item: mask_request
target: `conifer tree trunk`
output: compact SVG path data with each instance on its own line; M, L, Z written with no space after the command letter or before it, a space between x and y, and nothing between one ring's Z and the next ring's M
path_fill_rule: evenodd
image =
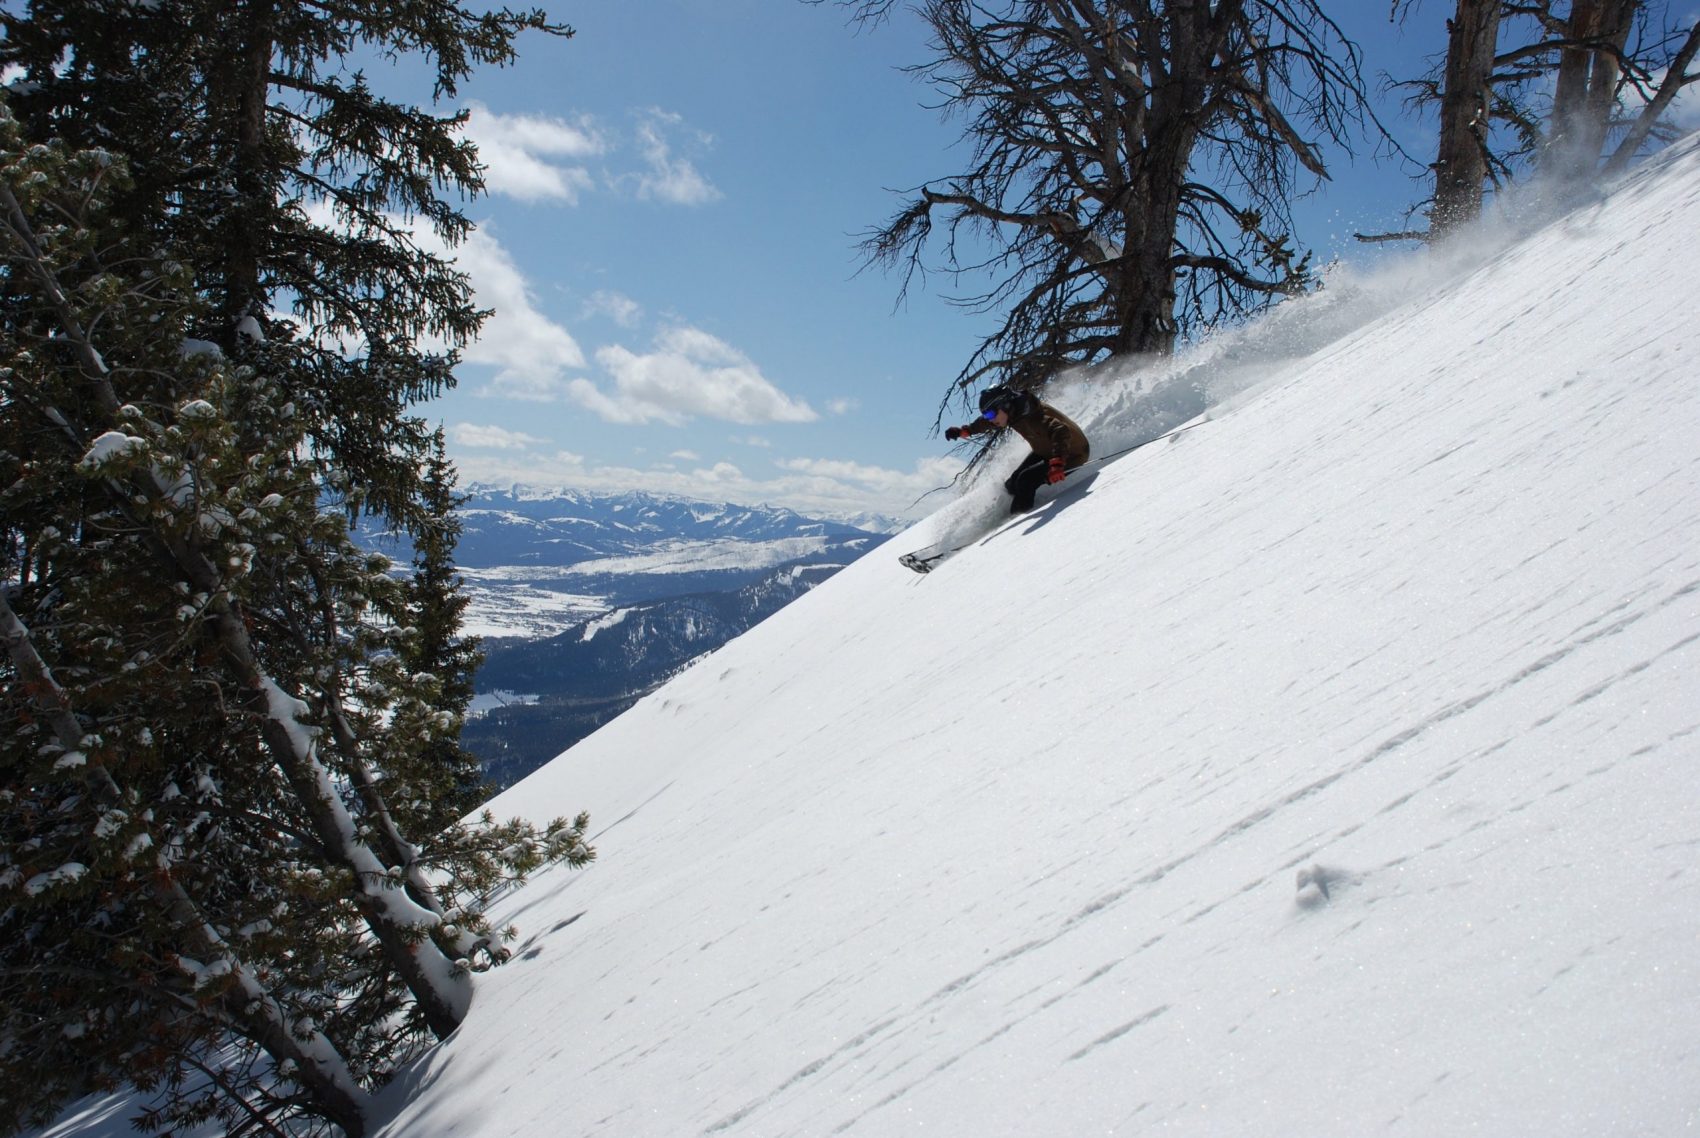
M207 611L215 626L226 664L247 694L251 712L257 717L266 747L305 810L322 849L351 875L351 898L397 973L414 997L430 1030L441 1039L458 1027L471 1001L471 978L448 959L429 933L442 923L440 916L409 899L405 885L358 835L357 828L320 757L313 729L302 721L307 706L281 688L259 665L245 620L226 592L217 568L206 556L173 535L161 534L159 540L176 568L194 588L209 595Z
M1595 174L1601 155L1622 72L1623 53L1640 0L1574 0L1565 29L1566 45L1560 49L1549 137L1543 161L1549 173L1561 178L1589 177Z
M1458 0L1456 11L1449 23L1449 40L1441 102L1432 227L1433 237L1440 238L1480 216L1487 170L1486 132L1489 126L1488 91L1500 18L1500 0Z
M212 93L230 148L230 175L236 198L227 213L221 237L225 254L223 290L220 306L227 338L221 346L234 355L240 343L235 332L243 319L263 311L259 246L263 215L271 208L265 151L268 112L271 92L270 64L274 45L272 26L275 15L272 0L240 0L229 9L227 24L234 42L218 75L219 83Z
M278 1004L263 983L202 914L162 857L158 870L150 875L155 900L182 937L182 954L216 971L225 987L218 1004L224 1017L246 1038L261 1046L280 1069L294 1069L292 1077L306 1089L325 1116L342 1128L349 1138L361 1138L365 1129L366 1096L341 1055L322 1032L289 1023ZM0 588L0 643L63 750L85 754L91 749L67 695L34 647L27 628L12 609L4 588ZM110 805L122 801L122 790L102 764L88 760L81 768L91 796Z

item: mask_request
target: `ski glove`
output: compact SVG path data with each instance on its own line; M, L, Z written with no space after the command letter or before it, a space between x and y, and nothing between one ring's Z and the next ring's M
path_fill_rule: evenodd
M945 434L945 438L949 441L957 441L962 435L962 428L953 426L946 429Z
M1063 481L1067 473L1064 459L1060 457L1054 457L1049 460L1047 482L1053 484Z

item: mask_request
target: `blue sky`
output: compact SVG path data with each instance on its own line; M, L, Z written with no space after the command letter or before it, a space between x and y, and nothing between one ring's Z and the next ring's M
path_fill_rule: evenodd
M932 91L899 68L926 59L924 31L906 14L870 30L851 26L842 7L785 0L584 0L550 13L577 29L573 39L526 36L516 65L480 73L459 92L489 170L489 194L470 205L479 233L457 255L494 317L460 369L460 389L424 409L443 422L463 480L646 490L816 510L899 512L961 465L930 428L942 393L992 319L949 305L944 281L916 291L897 309L898 280L876 269L860 270L855 235L883 221L901 201L893 192L957 170L956 125L940 120ZM1421 193L1408 165L1372 160L1368 143L1356 162L1336 157L1333 183L1301 205L1299 241L1325 259L1376 255L1351 241L1352 230L1399 228L1403 209ZM1422 71L1421 56L1442 46L1441 6L1432 0L1401 28L1389 22L1387 0L1347 0L1337 17L1366 50L1366 75ZM1410 118L1391 106L1382 115L1423 156L1433 145Z

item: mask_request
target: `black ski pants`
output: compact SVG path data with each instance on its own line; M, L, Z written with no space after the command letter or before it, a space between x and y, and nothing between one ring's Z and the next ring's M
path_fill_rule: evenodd
M1020 465L1004 483L1006 489L1012 496L1010 514L1024 513L1034 508L1036 491L1048 483L1049 459L1034 452Z

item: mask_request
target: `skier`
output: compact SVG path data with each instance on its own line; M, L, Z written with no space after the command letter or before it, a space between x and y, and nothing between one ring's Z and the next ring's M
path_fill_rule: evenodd
M1031 511L1039 486L1061 482L1070 471L1089 461L1089 442L1080 427L1058 410L1029 393L994 384L979 395L980 418L961 427L949 427L944 436L951 441L1012 427L1032 448L1032 453L1003 484L1012 497L1011 515Z

